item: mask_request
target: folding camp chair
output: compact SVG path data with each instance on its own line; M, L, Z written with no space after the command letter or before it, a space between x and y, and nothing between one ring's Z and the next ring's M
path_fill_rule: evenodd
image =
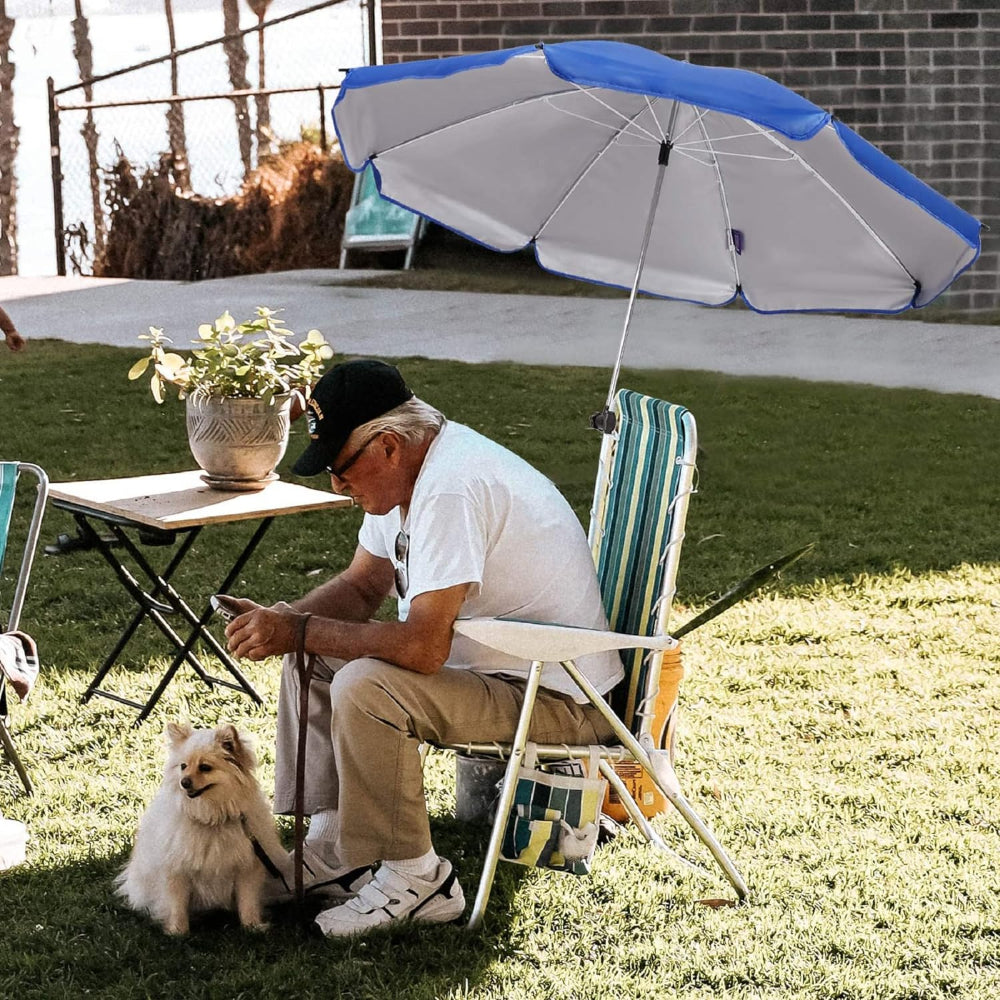
M645 838L656 848L670 852L613 766L624 761L641 766L706 846L741 899L748 893L744 880L704 822L682 795L671 758L680 668L677 656L660 675L664 656L678 647L667 631L689 499L693 489L697 443L695 420L685 408L621 389L615 399L615 429L604 437L591 517L589 536L612 632L500 619L469 619L456 621L455 632L531 662L521 716L511 745L471 744L450 747L462 753L502 757L508 759L485 862L469 926L477 927L486 908L515 791L543 663L558 662L612 726L619 744L602 749L600 770ZM605 700L575 666L577 656L609 649L624 650L625 678ZM538 758L590 757L589 747L538 746ZM667 725L653 734L654 708L658 693L673 705ZM661 682L673 690L659 692Z
M18 477L22 473L30 473L38 479L38 486L33 511L23 549L8 619L5 627L0 617L0 632L17 630L20 620L48 493L48 476L38 465L8 461L0 463L0 570L6 551ZM11 760L27 792L32 793L32 785L26 770L17 753L9 729L9 714L5 675L0 671L0 740L7 755Z

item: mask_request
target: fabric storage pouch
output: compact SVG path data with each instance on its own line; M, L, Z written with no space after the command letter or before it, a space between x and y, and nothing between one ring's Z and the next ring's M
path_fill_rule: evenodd
M551 765L548 771L538 768L537 745L530 742L526 744L524 762L519 770L514 801L507 821L500 856L511 862L583 875L588 873L597 843L601 808L608 783L598 776L601 747L592 746L586 776L579 761ZM563 769L577 773L558 773Z

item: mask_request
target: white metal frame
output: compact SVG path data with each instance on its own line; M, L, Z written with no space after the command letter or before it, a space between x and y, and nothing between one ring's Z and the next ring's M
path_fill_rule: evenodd
M23 472L33 475L38 479L37 494L16 580L15 589L6 630L15 632L19 625L41 528L41 523L48 496L49 480L44 470L35 464L17 462L18 480ZM26 769L17 752L8 728L8 718L0 713L0 742L15 768L28 794L32 793L33 787ZM0 674L0 704L6 705L5 679Z

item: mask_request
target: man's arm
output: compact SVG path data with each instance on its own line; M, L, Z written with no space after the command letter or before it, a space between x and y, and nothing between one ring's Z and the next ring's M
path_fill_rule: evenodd
M238 656L256 660L295 651L299 613L308 612L313 615L306 629L306 651L349 660L369 655L420 673L436 673L450 653L453 624L465 599L468 583L419 595L411 603L406 622L369 622L392 586L394 570L391 561L375 557L359 546L348 569L294 604L264 608L246 600L246 610L226 628L229 650Z
M351 621L366 621L373 617L392 588L394 581L394 571L391 561L376 557L358 544L351 563L344 571L318 587L302 598L291 603L291 607L300 612L308 612L314 615Z
M309 652L350 660L370 656L418 673L433 674L438 672L449 656L454 622L465 599L469 583L422 594L412 600L406 622L352 622L320 617L310 618L306 634L306 647Z

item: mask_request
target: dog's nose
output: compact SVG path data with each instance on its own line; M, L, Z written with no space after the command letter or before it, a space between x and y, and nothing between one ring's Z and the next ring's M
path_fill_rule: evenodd
M190 789L192 786L192 782L191 778L186 776L187 777L182 778L180 783L182 788L186 790Z

